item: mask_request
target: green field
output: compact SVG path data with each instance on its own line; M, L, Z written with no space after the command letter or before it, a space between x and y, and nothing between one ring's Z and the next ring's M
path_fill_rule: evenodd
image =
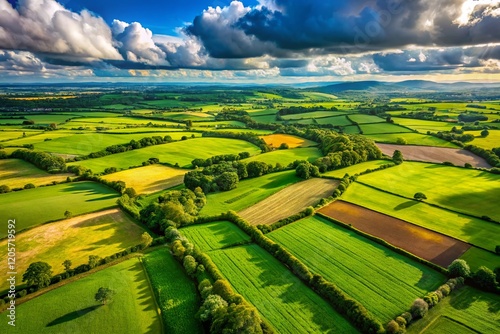
M372 115L360 114L351 114L347 117L352 121L359 124L374 123L381 123L386 121L384 119L377 116Z
M392 161L386 160L376 160L372 161L368 161L360 163L347 167L326 172L322 175L337 178L343 178L345 174L349 174L351 176L364 172L369 169L375 169L388 164L394 165Z
M466 261L469 265L472 271L476 271L480 266L484 265L492 270L497 267L500 267L500 257L496 254L476 247L472 247L464 253L460 258Z
M19 191L20 192L12 192L0 195L0 216L6 219L15 219L17 232L46 222L65 218L64 214L67 209L74 215L79 215L85 213L96 211L115 206L118 198L119 194L113 190L99 183L91 182L76 182L57 185ZM0 232L0 238L4 238L7 234L5 229Z
M200 306L200 299L198 295L197 289L193 281L187 277L182 266L173 257L167 248L163 248L147 254L143 258L144 265L151 281L161 312L165 329L165 333L204 333L201 324L195 315Z
M284 227L268 234L269 238L282 245L307 265L313 273L317 273L334 283L346 293L361 303L384 324L407 309L414 299L422 296L441 285L445 279L443 275L425 266L402 255L396 253L353 232L335 225L320 217L309 217Z
M316 119L316 122L319 124L331 124L335 126L348 126L353 124L352 122L348 120L346 116L337 116L333 117L329 117Z
M500 221L500 210L498 210L498 200L500 196L500 175L478 170L415 162L405 162L390 169L382 170L376 173L360 176L358 180L371 186L410 198L417 192L423 192L427 197L426 201L447 208L479 217L488 216L496 221ZM427 181L422 182L423 178Z
M398 139L401 138L405 140L407 144L415 145L430 146L442 147L457 148L455 144L433 136L416 133L409 132L407 133L402 133L380 134L366 135L367 138L371 139L376 142L385 143L398 143Z
M133 258L53 290L20 305L16 305L16 326L14 331L7 323L6 312L2 316L5 320L0 322L0 332L5 333L128 333L162 333L162 328L152 292L141 263L138 258ZM99 305L93 298L100 286L110 288L116 292L112 302L105 305Z
M282 118L285 120L296 120L310 118L319 118L328 117L339 116L345 114L344 112L328 111L315 111L311 112L308 112L296 114L283 115Z
M424 227L493 251L498 243L492 236L496 235L500 235L500 224L491 223L486 221L435 207L415 200L410 200L386 193L358 183L355 183L350 185L346 192L342 195L342 199L365 207Z
M300 180L295 174L295 170L268 174L260 177L241 181L235 189L229 191L207 194L207 202L203 209L200 211L200 215L204 215L209 216L218 214L231 210L240 211L266 198L284 188Z
M208 254L236 291L256 307L262 316L275 328L278 333L302 333L321 332L344 333L353 333L357 331L329 305L296 277L282 264L257 245L248 245L213 251Z
M267 114L269 115L251 116L251 117L255 122L262 123L272 123L276 122L276 115L274 114Z
M498 333L498 329L500 318L500 301L498 297L493 294L480 291L468 286L455 291L428 312L426 316L408 327L407 333L411 334L422 333L428 334L439 333L462 334L473 333Z
M416 130L423 133L427 133L427 131L435 132L444 131L451 131L453 127L461 128L457 123L436 121L422 120L418 119L402 118L393 118L394 123L408 127Z
M53 182L58 182L65 181L67 177L74 175L69 173L63 174L50 174L43 170L39 169L30 163L19 159L4 159L0 161L0 185L7 185L11 188L22 188L27 184L31 183L36 186L47 185Z
M42 142L46 140L54 140L58 138L71 136L75 133L69 131L63 130L55 131L44 132L34 135L29 134L25 137L11 140L1 143L5 146L21 146L27 144L34 144Z
M253 156L249 158L242 160L247 163L253 161L260 161L275 166L278 162L283 166L287 166L292 163L296 160L306 160L312 162L323 155L318 148L314 147L307 147L305 148L297 148L291 149L277 150Z
M384 123L365 124L361 124L359 125L363 134L367 135L376 134L399 133L407 133L412 131L408 129L400 126L389 123L382 122Z
M470 133L475 135L475 138L470 144L487 149L491 149L500 147L500 130L489 130L489 134L486 138L485 136L484 138L480 136L480 131L468 131L465 133Z
M182 167L190 167L192 159L199 158L208 158L215 155L235 153L234 154L246 151L253 155L261 152L256 146L245 141L232 139L203 137L192 139L138 149L126 152L111 155L100 158L81 161L68 164L69 165L80 165L92 170L94 173L98 173L109 167L115 167L119 169L126 169L131 166L138 166L152 157L158 158L163 163L167 162L173 164L177 163Z
M235 225L233 223L226 221L219 221L208 223L185 227L180 230L185 237L199 247L204 252L228 247L237 244L249 242L251 238Z

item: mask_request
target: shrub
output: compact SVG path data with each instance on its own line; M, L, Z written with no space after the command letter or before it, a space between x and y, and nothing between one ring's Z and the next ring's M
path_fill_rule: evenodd
M405 328L407 324L407 323L406 319L401 316L397 316L399 317L396 317L395 321L397 322L400 327L401 329L401 327Z
M425 194L421 192L418 192L414 194L414 199L419 200L419 201L422 200L427 199L426 195Z
M400 317L404 318L406 322L407 325L410 324L413 318L411 314L412 313L407 312L403 312L405 313L402 313Z
M478 287L487 291L495 291L497 286L496 277L495 273L490 269L484 266L481 266L478 270L472 277L473 283L478 286Z
M35 188L35 185L31 183L29 183L25 185L24 188L25 189L31 189Z
M423 318L426 314L428 312L429 306L426 301L420 298L417 298L413 303L410 309L410 311L414 319L421 318Z
M0 194L3 193L7 193L11 191L11 188L7 185L0 185Z
M443 284L445 285L440 286L438 289L444 297L448 296L450 294L451 290L449 285Z
M453 278L456 277L461 277L468 278L470 275L470 269L468 265L465 260L460 259L456 259L448 266L449 276Z
M190 277L193 277L196 271L198 263L196 261L194 257L190 255L186 255L184 258L183 263L183 265L187 273Z

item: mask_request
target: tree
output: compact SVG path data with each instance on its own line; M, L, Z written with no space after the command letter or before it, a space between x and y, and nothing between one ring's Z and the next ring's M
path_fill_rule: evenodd
M278 149L282 150L285 149L289 149L289 145L286 143L281 143L281 144Z
M480 136L484 138L487 137L489 135L489 131L487 129L483 129L485 130L482 130L480 134L482 135Z
M497 286L496 277L495 273L490 269L482 265L472 277L474 283L481 288L487 291L495 291Z
M143 232L143 234L141 236L141 240L142 248L144 249L148 247L152 244L153 240L153 239L149 233L147 232Z
M395 150L393 154L392 159L396 164L401 164L404 160L403 155L400 150Z
M42 288L48 286L50 282L52 275L52 267L48 263L39 261L37 262L31 263L23 275L22 281L27 283L28 286L34 285L38 288Z
M100 287L95 295L95 300L103 305L105 305L109 300L110 302L115 294L115 291L108 288L102 287Z
M0 185L0 194L3 193L7 193L11 191L11 188L7 185Z
M199 312L200 319L203 321L207 321L211 320L218 311L226 309L228 307L228 303L220 296L215 294L210 294L205 300L202 305Z
M33 183L29 183L25 185L24 188L25 189L31 189L35 188L35 185Z
M63 267L64 265L65 271L69 271L72 265L72 261L68 259L66 260L62 263Z
M234 172L224 172L216 178L215 181L221 191L227 191L236 188L239 180L238 178L238 174Z
M418 200L419 201L426 199L427 199L426 195L425 194L421 192L418 192L414 194L414 199Z
M471 272L469 267L466 261L461 259L456 259L448 266L449 276L452 277L461 277L465 278L469 277Z
M64 215L67 220L68 219L72 217L73 215L71 211L67 210L64 212Z
M407 144L407 140L405 138L399 137L396 140L396 144L402 145L406 145Z
M410 311L414 319L419 318L421 318L425 316L428 310L428 304L422 299L421 298L417 298L414 302L410 308Z
M90 255L89 257L88 264L90 268L91 269L95 268L99 263L100 261L100 257L95 255Z
M245 333L249 334L258 333L262 333L261 320L257 311L255 308L247 304L236 304L232 303L227 309L227 312L218 312L216 318L215 318L211 328L211 333Z
M188 275L192 277L195 274L196 270L198 264L193 256L189 255L184 256L183 265Z
M133 199L133 198L137 197L137 193L134 188L130 187L129 187L125 189L124 194L125 194L129 196L129 198Z

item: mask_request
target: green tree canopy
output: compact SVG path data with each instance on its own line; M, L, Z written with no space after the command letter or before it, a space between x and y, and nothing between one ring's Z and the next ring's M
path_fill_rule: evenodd
M48 286L50 282L52 275L52 267L48 263L39 261L40 262L35 262L30 264L23 276L22 282L27 282L28 286L34 285L38 287L38 288L42 288Z

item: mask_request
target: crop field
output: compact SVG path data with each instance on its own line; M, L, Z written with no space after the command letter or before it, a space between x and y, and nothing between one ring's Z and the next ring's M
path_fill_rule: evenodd
M188 171L188 170L174 168L157 164L149 165L149 166L134 168L103 176L102 178L109 181L124 181L127 187L132 187L139 194L148 194L183 184L184 176Z
M199 214L209 216L218 214L231 210L240 211L261 201L284 188L301 180L295 175L295 171L284 171L284 172L268 174L257 178L249 179L239 182L238 187L230 191L207 194L207 202Z
M278 333L308 333L315 332L356 333L355 329L329 305L295 276L282 264L257 245L248 245L213 251L208 254L236 291L256 307L261 315L275 328Z
M0 161L0 185L8 185L11 189L22 188L27 184L31 183L36 186L47 185L53 182L58 182L65 181L67 177L74 175L69 173L63 174L51 174L39 169L32 164L19 159L4 159Z
M495 148L500 147L500 130L489 130L489 134L486 138L485 136L484 138L480 136L480 131L476 131L472 132L467 131L466 133L471 133L475 135L475 139L470 143L473 145L487 149L491 149Z
M497 241L490 237L494 235L500 235L500 225L432 206L415 200L410 200L386 193L358 183L355 183L350 185L346 192L342 195L342 200L352 203L407 221L431 230L435 231L489 250L494 251Z
M498 323L500 315L500 302L497 296L491 293L483 292L468 286L453 292L450 296L444 299L427 313L427 315L422 319L408 327L407 333L412 334L430 334L435 333L456 334L479 333L494 333L498 332Z
M329 179L313 178L308 180L296 183L287 187L258 203L239 212L239 215L245 219L250 223L254 225L264 224L267 225L273 223L299 212L309 206L315 205L321 198L325 198L332 195L340 181Z
M95 173L103 172L107 167L115 167L119 169L126 169L132 166L138 166L153 157L158 159L163 163L169 163L173 164L177 163L182 167L190 167L192 159L199 158L208 158L215 155L245 152L246 151L253 155L261 152L256 146L245 141L232 139L220 138L210 138L204 137L148 147L111 155L99 158L70 163L69 165L80 165L92 170Z
M384 119L377 116L372 115L360 114L351 114L347 117L352 121L359 124L376 123L381 123L386 121Z
M348 126L354 124L345 116L337 116L333 117L328 117L316 119L317 124L331 124L335 126Z
M102 257L110 256L129 247L135 246L141 243L141 234L145 231L131 220L128 216L118 209L113 209L80 216L49 224L45 224L16 235L16 268L21 274L27 269L30 263L41 261L51 264L54 274L62 273L64 269L62 263L67 259L71 259L73 268L83 264L87 264L89 255L96 255ZM8 271L7 264L7 252L0 253L0 270ZM8 282L3 280L0 284L0 292L8 288ZM7 248L7 238L0 242L1 247Z
M323 155L317 147L307 147L305 148L299 148L291 149L277 150L261 154L255 155L249 158L242 160L247 163L253 161L260 161L274 166L278 163L283 166L287 166L292 163L296 160L304 160L312 162Z
M460 258L466 261L469 265L471 270L475 272L481 266L486 266L492 270L495 268L500 266L500 261L498 255L494 253L472 246L469 250L464 253Z
M406 118L392 118L394 123L408 127L416 130L423 133L427 133L427 131L435 132L444 131L450 131L454 127L460 128L456 123L436 121L423 120Z
M233 245L250 242L250 237L234 224L227 221L219 221L215 222L194 225L183 228L180 231L187 239L200 248L203 252L215 250L228 247Z
M412 146L388 144L376 144L385 155L392 156L395 150L401 151L405 160L409 160L431 162L442 163L447 161L459 166L464 166L465 163L469 163L474 167L490 168L489 164L482 158L477 156L470 152L462 149L458 149L439 147L416 146Z
M376 142L381 143L397 144L400 139L405 140L407 145L433 146L437 147L458 148L455 144L433 136L417 133L411 133L404 133L382 134L366 135L367 138L371 139Z
M58 138L65 137L73 135L73 133L68 131L51 131L49 132L45 132L34 135L27 133L28 136L17 139L10 140L2 143L5 147L12 146L22 146L26 144L34 144L42 142L46 140L53 140Z
M16 131L0 131L0 142L6 141L14 139L18 139L23 137L23 132L22 130L18 130ZM37 133L41 133L41 131L37 132L27 132L26 135L31 135Z
M389 123L382 122L382 123L360 124L361 131L366 135L375 134L400 133L407 133L412 131L408 129L400 126Z
M200 306L200 302L195 284L185 273L182 265L175 260L166 247L147 254L143 258L143 262L149 277L160 307L164 325L165 333L203 333L203 329L200 322L195 316Z
M65 211L69 210L74 215L79 215L85 213L92 212L115 206L118 198L119 194L110 188L98 183L92 182L74 182L57 185L25 190L3 194L0 195L0 216L16 220L16 230L19 232L24 229L42 224L50 221L59 220L65 218ZM0 231L0 238L5 238L7 230Z
M390 169L382 170L375 173L360 176L358 180L371 186L410 198L417 192L423 192L427 197L426 201L447 208L479 217L488 216L496 221L500 221L500 212L497 201L500 197L500 175L478 170L415 162L405 162ZM426 182L421 181L425 178Z
M251 116L251 117L255 122L262 123L271 123L276 122L276 115L274 114L266 114L268 115Z
M317 118L330 117L343 115L345 114L344 112L330 111L315 111L311 112L307 112L296 114L283 115L282 118L285 120L297 120L309 118Z
M291 148L305 147L312 146L316 146L318 143L299 137L290 135L278 134L274 134L266 136L260 136L268 145L272 147L277 148L283 143L287 144Z
M376 169L382 166L387 165L394 165L393 161L387 160L371 160L373 161L368 161L360 163L347 167L326 172L321 175L330 177L339 178L343 178L345 174L353 175L358 174L364 172L369 169Z
M133 258L60 287L24 303L16 306L17 318L15 331L4 321L0 322L0 332L5 333L13 332L20 333L132 333L160 333L162 329L159 315L157 313L153 294L142 266L138 258ZM116 292L112 302L105 305L99 305L93 297L100 287L108 287Z
M359 230L382 239L397 247L405 250L419 257L446 268L450 265L452 261L458 258L471 247L470 245L450 237L435 232L390 216L379 213L354 204L341 201L336 201L318 211L345 224L349 224Z
M102 133L110 134L114 133L125 134L139 133L143 133L145 137L150 136L156 135L155 133L168 131L170 136L172 136L176 133L181 133L186 130L186 126L180 127L170 127L166 128L162 127L152 127L132 126L127 127L118 127L111 129L109 129Z
M346 230L318 217L309 217L272 232L267 235L276 242L282 245L301 260L314 272L322 275L352 297L360 302L384 324L399 314L408 307L414 299L420 297L429 291L437 288L446 279L443 275L421 264L411 260L380 245L373 243L351 231ZM306 234L308 243L302 242Z

